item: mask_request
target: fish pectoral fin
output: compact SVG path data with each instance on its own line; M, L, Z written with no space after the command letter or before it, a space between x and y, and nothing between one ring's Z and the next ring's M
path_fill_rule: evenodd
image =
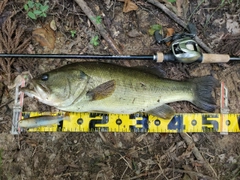
M90 91L88 91L86 95L90 98L90 100L94 101L95 100L99 100L104 99L112 95L112 94L115 90L116 86L116 82L115 80L112 80L108 81L98 86Z
M160 117L164 119L171 119L175 114L175 112L173 108L165 104L163 104L163 105L153 109L147 112L148 113L153 115L156 116Z

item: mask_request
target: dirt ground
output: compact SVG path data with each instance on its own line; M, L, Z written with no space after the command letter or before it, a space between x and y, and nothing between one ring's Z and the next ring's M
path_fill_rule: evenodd
M30 72L33 77L44 72L69 63L82 60L60 59L25 59L17 58L7 59L1 58L0 64L0 178L4 180L53 179L94 179L98 180L117 179L164 179L168 180L183 179L213 179L226 180L231 179L235 180L240 179L240 137L238 133L231 133L224 135L217 133L188 133L193 138L194 144L188 145L179 134L147 133L25 133L14 136L10 134L14 91L11 87L16 76L26 71ZM41 17L36 20L30 19L23 7L27 0L13 1L1 0L0 5L0 53L42 53L83 54L117 54L100 34L99 30L94 26L83 11L75 1L57 0L47 1L49 6L46 18ZM170 49L164 44L160 45L155 43L153 38L148 32L152 25L160 24L165 28L172 28L177 32L184 32L183 28L170 18L160 9L144 0L132 0L139 9L124 13L123 9L124 3L116 0L88 0L87 5L96 16L101 16L102 24L123 53L127 55L152 55L158 52L166 52ZM205 1L196 0L190 1L184 0L171 3L164 1L160 1L186 22L193 22L197 28L197 34L205 44L209 46L215 53L226 53L232 56L240 56L240 4L239 0ZM240 103L239 99L240 95L240 64L235 62L220 64L199 64L163 63L159 64L166 74L166 78L181 80L197 76L211 75L220 81L224 81L229 90L229 108L231 113L239 113ZM47 26L54 19L56 26L56 31L50 30L53 36L47 38L48 47L44 47L33 37L40 36L33 33L35 29ZM25 96L24 111L52 111L55 109L42 104L36 100ZM188 102L179 102L169 104L178 112L198 112L201 111ZM128 61L117 61L103 60L127 66L136 66L153 64L153 62L136 60ZM220 88L216 88L214 95L216 99L217 107L215 112L219 112ZM95 35L99 35L99 45L95 46L90 42ZM204 159L198 160L193 152L195 146Z

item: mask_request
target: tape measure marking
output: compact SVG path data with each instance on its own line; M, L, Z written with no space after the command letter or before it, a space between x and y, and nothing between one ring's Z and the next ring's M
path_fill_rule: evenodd
M70 119L72 120L68 121L64 120L60 125L50 125L52 126L34 128L27 130L30 132L46 132L44 131L53 132L59 131L64 132L93 132L97 131L106 132L160 132L164 133L191 132L240 132L240 114L229 114L207 113L194 113L196 114L186 113L176 114L171 120L167 120L156 117L151 115L141 114L140 113L128 115L110 114L84 113L69 113ZM49 113L29 112L23 112L23 118L34 117L32 116L50 115ZM64 112L59 114L64 115ZM53 115L60 115L58 114L50 114Z

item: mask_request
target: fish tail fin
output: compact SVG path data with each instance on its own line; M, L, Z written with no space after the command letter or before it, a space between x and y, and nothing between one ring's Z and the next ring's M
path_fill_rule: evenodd
M202 109L209 112L213 112L216 108L215 100L214 99L212 95L212 90L217 86L219 86L219 84L218 80L217 80L211 76L203 76L205 77L196 78L189 80L193 83L194 91L194 98L192 102L193 104Z

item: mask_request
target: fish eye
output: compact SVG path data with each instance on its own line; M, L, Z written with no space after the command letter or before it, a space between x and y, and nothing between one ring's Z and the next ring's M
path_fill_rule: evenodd
M47 74L43 74L41 77L42 82L43 81L47 81L49 77L49 75Z

